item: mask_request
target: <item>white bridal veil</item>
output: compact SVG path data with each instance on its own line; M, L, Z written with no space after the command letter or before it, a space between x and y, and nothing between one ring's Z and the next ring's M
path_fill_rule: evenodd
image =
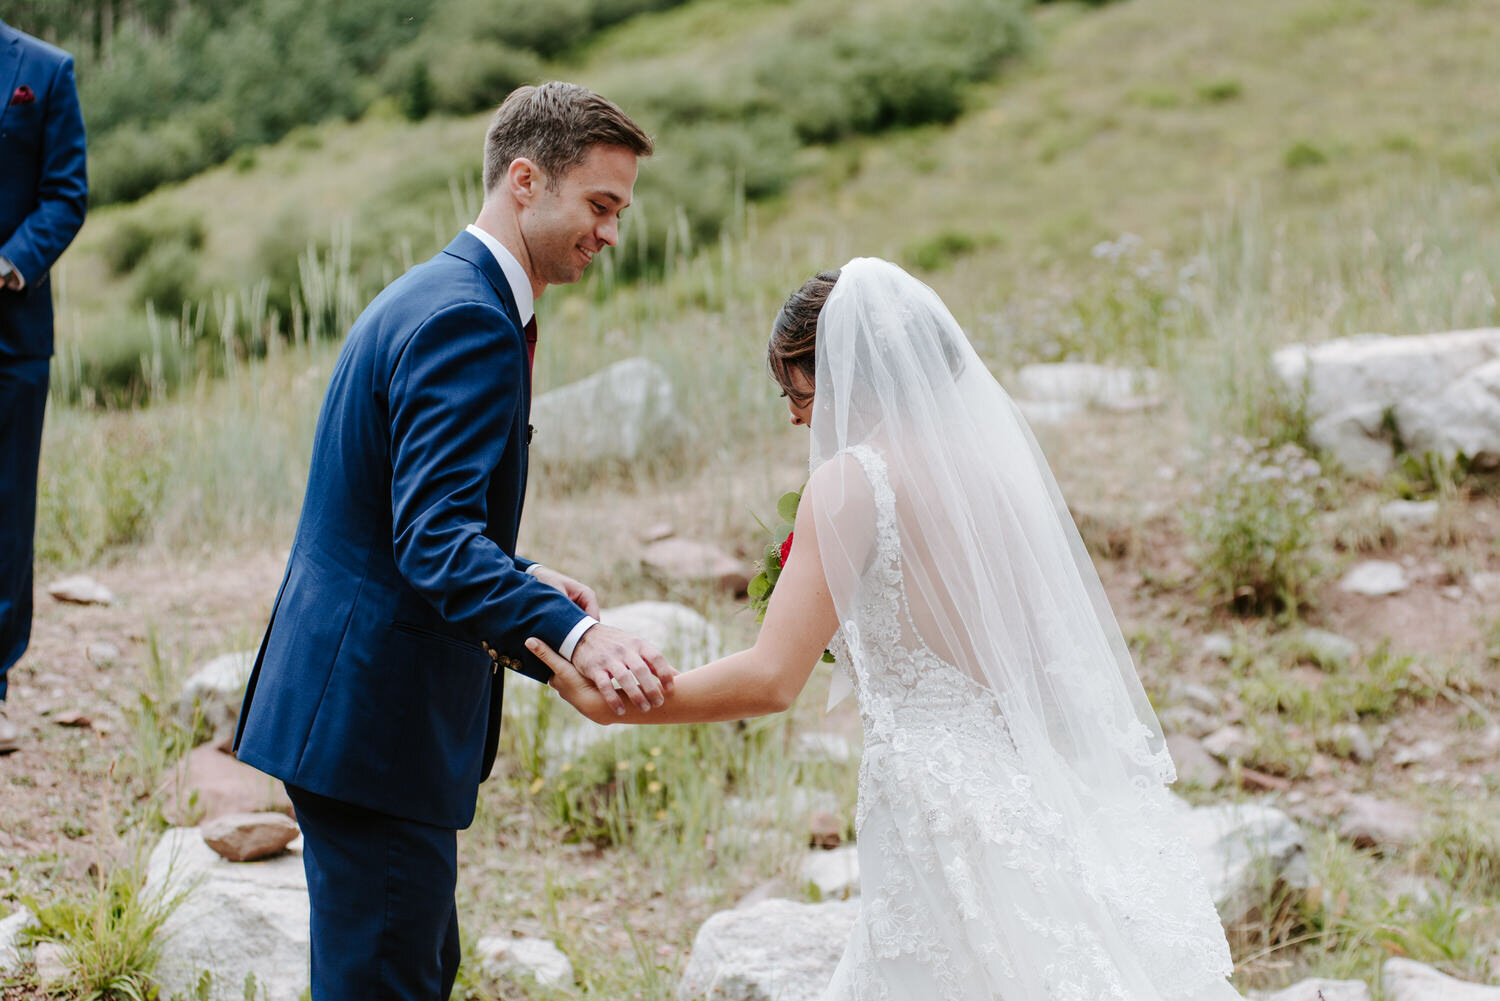
M869 473L848 454L862 445L882 458L895 506L905 618L903 646L927 648L993 694L1032 791L1071 835L1079 857L1065 861L1084 893L1109 902L1125 927L1137 922L1164 997L1237 997L1221 979L1229 965L1228 949L1190 850L1174 828L1174 809L1164 787L1176 776L1160 730L1098 576L1039 448L1013 401L986 369L950 312L931 289L891 263L863 257L844 266L818 319L810 468L819 549L840 622L857 626L875 546ZM1180 993L1166 986L1180 977Z

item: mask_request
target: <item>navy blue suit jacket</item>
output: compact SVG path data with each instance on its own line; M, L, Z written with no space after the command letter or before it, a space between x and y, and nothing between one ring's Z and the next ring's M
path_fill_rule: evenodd
M478 785L494 763L506 666L543 680L551 675L522 645L533 634L557 647L584 615L569 599L524 572L529 563L514 556L526 480L530 374L520 318L503 271L486 246L466 231L434 258L410 270L380 293L356 321L338 358L317 425L307 491L290 559L244 700L236 742L240 760L314 793L427 824L460 829L472 822Z
M49 358L53 350L53 312L48 272L83 224L87 197L85 135L74 78L72 57L62 51L0 22L0 256L10 261L26 280L21 291L0 290L0 358Z

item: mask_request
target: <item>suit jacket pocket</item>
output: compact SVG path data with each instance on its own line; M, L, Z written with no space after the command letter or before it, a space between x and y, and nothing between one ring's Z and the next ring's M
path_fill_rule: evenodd
M457 648L465 653L483 652L478 643L403 621L392 621L391 626L392 630L423 640L446 644Z

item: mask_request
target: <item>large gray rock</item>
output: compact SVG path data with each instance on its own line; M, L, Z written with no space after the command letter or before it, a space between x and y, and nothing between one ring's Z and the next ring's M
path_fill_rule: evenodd
M1395 418L1396 430L1413 452L1433 451L1450 458L1456 450L1474 457L1500 444L1500 425L1493 420L1500 411L1500 372L1490 364L1500 357L1500 329L1484 329L1417 336L1395 337L1364 335L1313 345L1298 344L1281 349L1273 355L1273 365L1289 392L1305 393L1312 440L1352 470L1380 474L1391 468L1392 456L1387 414Z
M22 908L0 921L0 978L18 973L24 963L19 944L20 935L37 924L36 919L32 911Z
M671 380L661 367L641 357L618 362L590 377L545 393L532 401L531 421L536 430L530 451L533 459L549 465L587 465L633 462L674 449L686 436L686 423L677 412Z
M1256 992L1250 995L1258 1001L1371 1001L1371 991L1364 981L1347 980L1308 979L1273 993Z
M783 900L768 900L755 905L714 914L698 931L686 970L676 992L678 1001L819 1001L828 985L858 913L858 901L804 904Z
M1429 966L1405 958L1390 958L1383 964L1381 972L1381 984L1387 1001L1500 1001L1500 986L1488 986L1466 982L1448 976Z
M1494 462L1500 459L1500 356L1496 359L1469 372L1449 385L1444 392L1429 398L1408 398L1398 403L1393 411L1397 426L1409 451L1418 455L1430 453L1448 459L1460 455Z
M1309 881L1302 832L1296 823L1280 810L1250 801L1182 810L1181 828L1197 855L1218 913L1225 924L1237 924L1265 900L1265 890L1277 881L1294 887L1305 887Z
M184 684L176 704L176 713L185 724L190 725L196 720L203 720L213 732L217 740L233 734L246 685L254 667L257 651L247 650L222 655L201 666Z
M244 996L246 976L253 976L266 1001L297 1001L308 984L309 906L302 856L294 843L293 851L270 860L248 864L225 862L207 846L197 828L176 828L166 831L149 858L145 891L147 897L166 901L183 894L181 901L162 927L162 955L156 972L164 987L163 996L190 992L202 970L213 973L212 1001L237 1001Z

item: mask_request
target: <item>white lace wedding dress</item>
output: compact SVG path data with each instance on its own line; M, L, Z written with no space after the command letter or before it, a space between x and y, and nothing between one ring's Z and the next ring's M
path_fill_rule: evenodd
M865 732L857 820L862 897L858 920L824 1001L1220 1001L1239 998L1224 978L1232 969L1223 933L1188 846L1172 833L1170 800L1160 783L1137 783L1116 804L1093 798L1092 825L1077 824L1077 809L1055 810L1049 805L1058 789L1038 789L1011 736L993 689L943 658L923 639L909 603L907 578L913 573L910 539L904 548L896 500L882 455L865 444L846 449L867 478L876 520L873 562L867 562L833 648L841 669L851 672Z

